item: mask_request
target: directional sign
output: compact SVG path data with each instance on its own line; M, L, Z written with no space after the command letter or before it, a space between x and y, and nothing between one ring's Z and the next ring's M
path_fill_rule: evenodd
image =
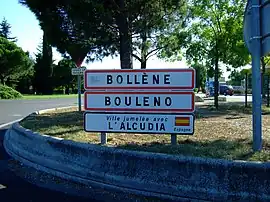
M168 134L188 134L192 135L194 132L194 116L189 114L190 115L176 114L143 114L121 113L115 113L111 114L105 113L92 113L86 112L84 115L84 127L85 131L90 132L108 132L131 133L145 133Z
M119 90L125 89L130 90L134 89L141 90L167 89L174 90L193 90L195 86L195 69L145 69L135 70L131 69L132 70L85 70L85 90Z
M74 75L83 75L86 69L85 67L80 67L82 68L72 68L72 70L71 74Z
M96 111L128 111L132 112L136 111L145 112L153 112L151 113L160 112L166 112L170 113L175 112L194 112L194 92L180 92L176 91L172 92L145 92L141 91L137 92L115 92L111 91L103 92L85 92L84 96L85 100L84 104L85 110Z
M261 37L261 44L262 48L261 52L261 56L265 56L269 54L270 50L270 4L270 0L262 0L261 5L260 13L261 19L261 35L263 36L253 36L252 32L253 30L253 21L251 11L252 9L251 4L251 0L248 0L246 7L244 18L244 37L245 43L250 53L252 53L251 43L251 39L254 37Z

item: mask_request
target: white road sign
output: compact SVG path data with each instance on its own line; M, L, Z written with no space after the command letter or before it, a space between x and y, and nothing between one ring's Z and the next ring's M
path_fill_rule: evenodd
M192 135L194 132L194 116L190 114L189 115L173 114L141 114L121 113L123 114L94 113L86 112L84 115L84 127L85 131L90 132L107 132L130 133L139 133L174 134L188 134Z
M71 74L74 75L83 75L86 69L87 68L82 67L80 68L72 68L72 70Z
M166 112L170 113L175 112L194 112L194 92L180 92L176 91L172 92L145 92L141 91L137 92L118 92L108 91L104 92L98 91L94 91L92 92L85 92L84 96L85 100L84 104L85 110L92 111L114 111L147 112L155 113L158 112Z
M123 89L130 90L134 89L141 90L145 89L152 90L156 89L179 90L193 90L195 86L195 70L190 68L188 69L144 69L136 70L132 69L126 70L85 70L85 90L118 90Z

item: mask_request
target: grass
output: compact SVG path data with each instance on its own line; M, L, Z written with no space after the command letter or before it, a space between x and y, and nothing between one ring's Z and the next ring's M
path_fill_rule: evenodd
M245 108L233 105L222 105L218 111L208 106L200 106L196 114L195 128L195 132L193 136L178 136L178 145L174 146L170 145L170 135L153 135L131 134L108 134L108 145L124 149L163 153L175 155L183 155L205 157L232 160L264 161L270 161L270 117L268 108L263 108L263 125L264 143L262 152L252 153L252 132L251 107ZM25 127L38 132L52 136L76 141L96 144L100 144L100 138L98 133L87 133L83 131L83 116L82 112L74 111L76 108L68 110L56 111L51 113L28 117L20 123Z
M56 94L52 95L23 95L23 98L22 99L30 100L37 99L48 99L63 98L73 98L77 97L77 94L68 94L70 95L64 94Z

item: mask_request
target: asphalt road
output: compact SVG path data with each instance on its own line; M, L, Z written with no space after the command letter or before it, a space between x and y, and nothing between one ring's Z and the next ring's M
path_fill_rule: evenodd
M48 108L63 107L77 104L77 98L59 98L57 99L46 99L26 100L0 100L0 125L13 121L20 119L28 115L32 112Z
M0 128L0 202L18 202L16 201L24 202L46 202L50 201L73 202L84 202L89 201L89 199L80 198L42 188L33 185L16 176L15 174L8 169L8 161L10 158L5 151L3 147L3 140L6 129L7 130L8 126L4 128ZM0 125L22 118L26 116L31 112L48 108L63 107L77 104L77 98L64 98L62 99L50 99L44 100L40 99L34 100L0 100ZM96 200L90 200L94 202Z
M5 133L6 129L0 129L0 201L3 202L46 202L50 201L69 202L87 202L91 201L98 202L94 200L81 198L72 196L59 192L57 192L42 188L35 186L25 181L18 177L12 172L8 168L7 163L10 158L6 153L2 145L3 138Z

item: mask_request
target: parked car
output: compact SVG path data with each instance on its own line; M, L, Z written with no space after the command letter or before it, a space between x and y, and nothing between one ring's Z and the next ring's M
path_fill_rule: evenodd
M234 93L234 90L232 86L228 85L220 85L220 95L226 95L224 96L230 95L231 97Z

